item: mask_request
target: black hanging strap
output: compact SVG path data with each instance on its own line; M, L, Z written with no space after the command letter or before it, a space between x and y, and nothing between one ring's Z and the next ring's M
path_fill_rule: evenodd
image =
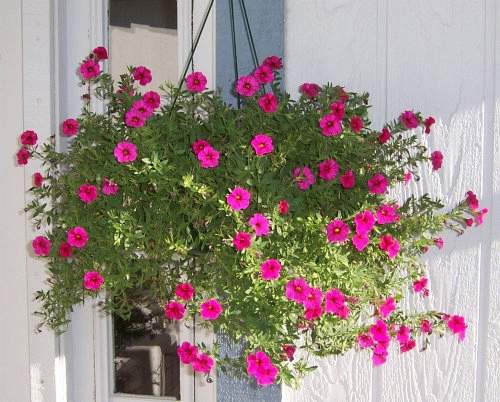
M237 82L239 77L238 68L238 60L237 56L236 37L235 28L234 7L233 0L229 0L230 19L231 31L232 44L233 60L234 73L235 83ZM237 97L237 104L239 110L241 107L241 99L239 93L236 93Z
M251 53L253 61L254 66L256 69L259 63L255 45L251 28L249 21L245 3L245 0L239 0L242 13L243 17L243 20L247 36L250 46Z

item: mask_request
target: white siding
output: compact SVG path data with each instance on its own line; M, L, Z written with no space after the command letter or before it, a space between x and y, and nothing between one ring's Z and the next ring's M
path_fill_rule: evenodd
M293 92L304 81L321 83L332 81L353 90L369 90L374 108L371 115L376 128L386 120L394 118L403 110L414 108L436 117L437 123L427 142L430 147L445 152L445 165L438 174L422 169L423 180L409 188L417 194L429 193L443 197L447 204L455 204L470 188L478 192L482 203L491 210L484 226L470 231L461 237L445 236L445 249L428 257L432 295L425 305L465 315L469 325L468 336L462 345L453 338L435 339L430 350L424 353L413 352L400 356L393 352L385 368L371 369L368 354L319 361L320 369L306 380L299 392L284 388L283 402L336 401L496 401L500 392L500 324L500 261L500 217L497 209L500 187L500 84L495 78L500 58L500 31L496 21L500 15L500 5L496 0L452 1L415 0L411 1L369 0L346 1L332 0L285 0L285 60L287 89Z

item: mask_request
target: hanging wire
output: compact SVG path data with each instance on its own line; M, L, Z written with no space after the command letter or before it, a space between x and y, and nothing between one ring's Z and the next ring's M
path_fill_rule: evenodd
M193 53L194 54L193 50L194 42L194 0L191 0L191 50ZM191 71L193 74L194 70L194 58L192 58L191 63Z
M241 9L242 11L244 24L247 36L249 41L254 66L256 69L259 63L255 45L251 28L249 21L245 3L245 0L239 0Z
M238 63L237 54L236 39L235 26L234 9L234 5L233 0L229 0L230 19L232 43L233 61L234 72L235 84L238 80ZM236 93L237 97L237 106L239 110L241 107L241 99L239 93Z

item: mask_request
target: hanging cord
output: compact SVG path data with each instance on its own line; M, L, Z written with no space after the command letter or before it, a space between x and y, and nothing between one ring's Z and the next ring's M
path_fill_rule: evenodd
M174 109L183 83L193 59L194 54L199 43L200 39L213 6L215 0L211 0L207 7L203 16L202 22L194 40L189 56L184 66L183 71L180 78L170 110L169 115L171 115Z
M194 42L194 0L191 0L191 50L193 53L194 54L193 50ZM193 74L194 70L194 58L192 58L191 63L191 71Z
M232 45L233 59L234 73L235 83L237 82L239 77L238 74L238 63L237 54L236 39L235 26L234 9L234 5L233 0L229 0L230 18L231 31ZM239 93L236 93L237 97L237 106L239 110L241 107L241 99Z
M251 28L249 21L245 3L245 0L239 0L241 9L242 11L245 28L248 40L249 40L250 48L253 60L254 67L257 68L257 67L259 63L255 45Z

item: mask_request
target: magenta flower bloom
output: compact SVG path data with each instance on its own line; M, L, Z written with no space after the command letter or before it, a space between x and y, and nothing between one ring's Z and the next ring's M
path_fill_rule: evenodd
M108 59L108 53L106 48L102 46L101 46L94 48L92 52L97 60L97 61L104 60Z
M390 341L390 334L389 334L387 325L384 321L379 319L380 320L377 320L375 324L370 327L370 333L371 335L375 341L384 343Z
M479 201L475 193L471 191L467 191L466 196L466 202L468 206L471 211L476 211L478 208L479 210Z
M373 338L372 338L370 334L366 333L362 334L361 334L357 336L358 346L362 349L364 349L372 347L374 344Z
M257 236L266 236L269 234L270 230L269 226L270 226L269 220L262 214L258 213L255 213L249 220L248 222L250 226L254 229L256 237Z
M63 241L64 242L61 242L59 249L59 256L63 258L67 258L71 257L73 253L73 249L68 243Z
M152 75L151 71L147 68L143 66L139 66L134 68L132 74L135 81L139 81L139 84L143 86L146 85L152 81Z
M278 106L278 101L275 95L271 93L266 93L258 99L258 104L262 111L266 113L272 113L276 111Z
M336 306L344 305L345 303L345 296L343 292L338 289L334 288L332 288L325 293L325 309L327 313L334 313L336 308Z
M335 114L331 113L321 118L319 122L320 127L323 135L328 137L340 135L342 131L342 127L341 120L338 119Z
M80 66L80 72L84 80L89 80L96 77L100 74L101 70L99 64L93 59L89 58L89 59L84 60Z
M164 313L166 318L172 320L183 320L186 309L184 305L176 301L172 300L171 299L164 307Z
M373 228L375 224L375 216L368 210L363 211L355 215L354 221L356 228L356 234L366 234L370 232Z
M322 316L323 312L323 308L322 308L321 304L315 303L306 303L304 309L304 318L309 321L313 320L318 319Z
M316 305L322 305L323 293L320 288L310 287L309 288L306 292L305 298L303 303L307 308L307 306Z
M78 193L80 200L87 204L88 204L94 201L97 197L97 190L96 186L89 184L84 184L79 187L79 193Z
M388 255L390 259L392 259L396 257L399 252L400 248L400 244L399 244L398 240L394 239L390 234L386 234L381 237L379 241L379 246L381 250L385 251Z
M260 65L262 66L257 67L254 73L254 76L258 83L262 84L266 84L270 83L275 80L274 79L274 75L273 71L271 67L264 65Z
M245 249L250 247L252 242L251 234L246 232L238 232L233 239L233 244L237 251L241 251Z
M151 108L149 104L142 99L134 102L132 105L131 111L133 110L134 112L138 114L145 120L146 120L152 116L154 112L153 108Z
M275 381L279 372L278 368L273 365L269 365L258 371L255 377L256 381L259 386L267 386L272 385Z
M377 174L373 175L368 181L368 188L370 193L373 194L384 194L386 191L389 184L389 182L387 178L378 172Z
M407 184L412 180L413 176L412 172L405 172L403 178L404 184Z
M429 320L425 320L425 319L421 321L420 326L420 330L423 332L421 333L425 333L429 334L432 333L432 324Z
M435 171L439 170L442 166L443 160L443 154L439 151L435 151L431 153L431 161L434 172Z
M87 271L89 272L85 272L83 279L83 285L85 289L93 291L97 291L100 290L105 281L104 278L99 272L95 271Z
M356 181L354 173L352 170L347 170L341 177L340 175L339 181L344 189L350 189L354 187L356 183Z
M351 129L354 133L359 134L364 126L364 123L361 117L357 116L353 116L350 120L350 125Z
M216 320L221 314L223 310L222 306L221 305L218 301L217 299L213 298L203 302L200 306L200 313L201 317L205 320Z
M373 349L372 360L373 366L376 367L381 365L385 363L387 359L388 353L387 349L386 347L379 344Z
M118 184L112 181L107 178L104 178L102 184L101 190L104 195L108 196L112 196L118 193L119 189L119 188Z
M308 98L313 99L317 97L320 91L320 86L314 83L303 83L299 88L299 92L303 95Z
M296 346L292 344L286 344L282 345L282 347L283 352L286 354L288 361L293 361L294 359L294 355L296 350Z
M327 238L329 243L341 243L345 241L348 237L350 230L349 226L340 219L334 219L327 225L326 230Z
M251 197L251 193L247 190L241 187L235 187L226 197L226 201L233 210L237 211L246 209L250 205Z
M180 360L183 364L191 364L197 356L198 354L198 348L190 343L186 341L184 341L177 349L177 354Z
M486 208L482 208L477 214L474 219L476 226L478 226L482 224L484 219L484 216L488 213L488 209Z
M83 227L78 226L72 228L67 231L67 242L70 246L78 248L84 248L87 243L89 239L87 232Z
M79 122L75 119L69 118L71 119L66 119L62 124L62 129L63 135L69 137L78 134L79 126Z
M401 345L406 343L410 340L411 330L407 326L403 325L401 325L398 330L396 334L396 338L397 340Z
M175 295L179 298L185 301L190 301L193 297L195 292L193 286L189 283L181 283L176 286L175 293Z
M292 169L292 175L297 186L301 191L305 191L315 183L315 177L311 169L306 166L301 168L299 167Z
M278 206L278 210L280 214L280 215L284 215L288 214L289 210L289 204L287 200L283 199L279 201Z
M189 92L194 93L198 93L202 92L206 89L207 79L205 75L202 72L196 71L186 76L186 86Z
M407 352L413 349L416 345L416 341L413 339L409 339L407 342L400 344L400 352L403 353Z
M345 114L345 106L344 102L340 101L338 101L331 104L330 105L330 109L333 115L340 121L344 118Z
M259 371L272 364L272 362L268 355L264 352L260 351L256 351L255 353L251 353L247 355L246 361L247 367L247 373L251 376L256 376Z
M20 136L20 141L22 145L29 145L33 146L37 143L38 137L36 133L32 130L25 130Z
M203 373L208 374L214 366L214 362L213 358L208 355L204 353L200 353L193 359L192 363L192 367L195 372Z
M243 76L239 78L236 84L235 88L237 93L242 96L248 97L252 96L259 90L260 86L256 79L252 74L247 76Z
M197 155L197 157L200 162L201 167L206 169L218 167L219 163L220 153L209 145L205 145L201 151Z
M468 327L465 322L464 317L457 315L452 315L452 316L448 318L447 323L448 328L455 334L457 334L459 338L459 341L463 341L465 337L467 327Z
M379 312L382 318L386 319L396 308L396 303L394 298L392 297L388 297L379 307Z
M16 154L17 160L18 165L25 165L27 164L29 159L31 156L30 152L23 146Z
M319 176L322 180L329 181L334 180L337 175L339 170L339 166L337 162L332 159L328 159L324 161L319 163Z
M260 265L261 276L263 280L275 280L279 278L282 267L281 263L278 260L274 259L268 259Z
M367 233L364 233L360 234L356 233L352 238L351 240L354 246L357 250L359 252L363 251L368 245L369 243L369 238Z
M152 109L154 110L160 106L160 96L157 92L153 91L148 91L143 95L143 99L146 104Z
M32 243L32 247L36 256L48 256L50 253L52 244L50 240L46 237L44 236L38 236L33 239Z
M428 280L428 278L424 277L421 278L413 282L413 288L414 292L419 293L423 291L427 288Z
M444 246L444 240L441 237L433 239L434 244L435 244L438 249L442 249Z
M143 115L139 111L134 109L131 109L125 113L125 122L128 127L136 128L144 126L145 122L145 119Z
M435 123L435 119L431 116L428 117L428 118L424 120L425 132L425 134L430 134L431 128L434 123Z
M378 141L382 144L384 144L387 142L391 139L391 133L387 127L384 127L378 137Z
M114 150L114 155L118 163L127 163L135 161L137 157L137 149L136 145L130 142L126 141L122 141L117 144Z
M36 187L41 187L43 183L44 179L44 178L40 172L35 172L33 175L33 186Z
M260 157L270 153L274 150L272 139L272 137L262 133L260 133L255 135L251 141L251 145L255 151L256 155Z
M408 129L413 129L418 127L419 126L419 122L417 116L411 111L404 111L400 116L400 122Z
M400 218L397 212L397 208L387 204L382 204L377 210L376 214L377 222L377 223L382 225L386 224L390 224L394 223L399 222Z
M306 297L309 291L310 287L306 281L302 278L296 278L288 281L285 287L285 296L290 300L294 301L298 303L303 303L306 299Z
M206 141L202 139L198 139L191 145L192 151L195 155L198 155L206 146L210 146L210 144Z
M279 57L275 55L272 55L265 58L262 64L269 67L274 70L278 70L282 68L283 66L282 59Z

